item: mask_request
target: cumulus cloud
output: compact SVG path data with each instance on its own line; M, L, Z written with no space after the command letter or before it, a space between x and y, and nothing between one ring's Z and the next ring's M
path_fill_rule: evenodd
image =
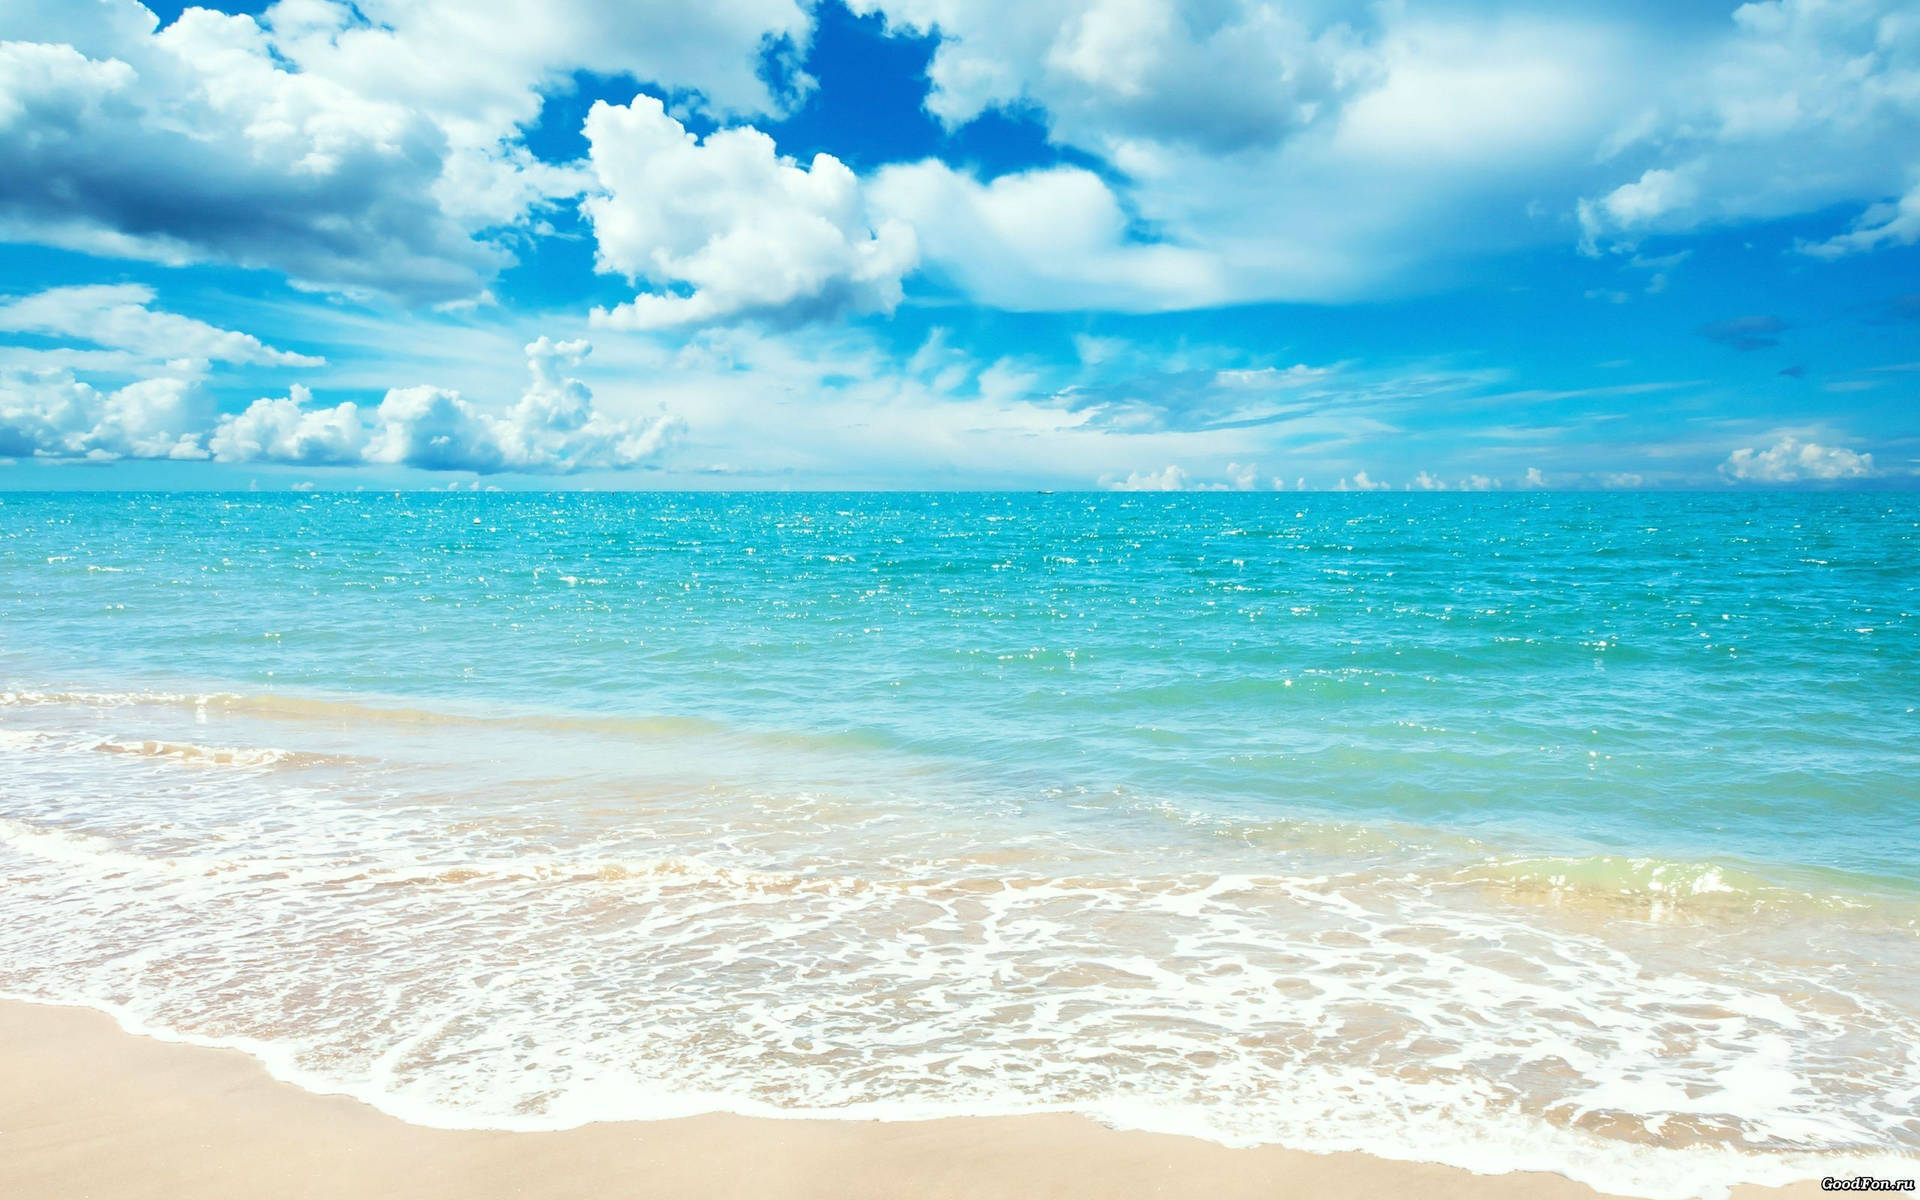
M1910 245L1920 238L1920 185L1916 185L1897 201L1873 206L1864 212L1849 232L1818 242L1801 242L1799 248L1805 253L1819 258L1834 259L1891 245Z
M1635 181L1623 184L1598 199L1581 199L1577 208L1583 235L1581 245L1587 253L1597 253L1598 238L1606 231L1636 231L1654 227L1672 214L1689 209L1698 197L1697 168L1695 164L1683 169L1649 168Z
M430 470L563 474L596 469L627 469L654 461L668 446L682 424L668 414L641 421L619 421L595 409L587 385L562 373L592 350L584 340L556 342L544 336L526 347L532 384L515 405L500 415L485 411L451 390L423 385L389 390L378 405L365 409L348 401L330 409L309 408L310 393L296 386L288 397L258 399L243 412L222 418L208 438L208 449L220 461L263 461L318 465L392 464Z
M597 237L597 269L656 284L661 289L595 315L596 323L613 328L652 329L753 317L787 324L850 311L892 311L902 297L901 278L918 259L914 231L903 221L869 219L859 183L852 171L831 155L819 154L805 167L779 155L771 138L750 126L719 130L701 141L665 112L659 100L642 95L625 107L595 103L584 124L596 188L581 205Z
M627 468L650 462L661 454L683 427L678 418L666 415L640 422L614 420L593 407L591 392L580 380L562 376L563 369L578 364L593 348L584 340L556 342L544 336L526 347L532 383L498 429L502 458L519 469L573 471L594 468Z
M1259 486L1258 471L1256 465L1230 462L1225 471L1227 486L1233 490L1244 491L1256 490Z
M1087 307L1090 296L1101 296L1098 307L1125 310L1191 307L1217 302L1228 294L1220 265L1204 252L1164 242L1144 244L1131 236L1129 219L1119 195L1096 173L1072 166L1007 174L985 184L942 162L930 161L884 168L873 182L872 195L877 210L915 229L929 266L979 300L1014 311Z
M324 358L275 349L251 335L221 328L189 317L153 309L155 289L141 284L62 286L27 296L0 299L0 331L77 339L156 360L192 359L244 364L314 367L324 365Z
M1590 250L1610 240L1630 246L1641 234L1689 230L1705 224L1771 218L1901 194L1911 186L1915 163L1911 148L1920 136L1920 27L1900 0L1757 0L1736 7L1725 30L1690 48L1694 68L1657 81L1638 111L1615 113L1617 131L1605 147L1607 158L1639 174L1579 204L1584 243ZM1904 201L1867 210L1852 233L1803 247L1826 258L1913 239L1920 218Z
M1177 465L1170 465L1157 471L1143 472L1133 472L1122 478L1105 481L1104 485L1108 490L1121 491L1185 491L1191 486L1192 478L1185 469Z
M1201 251L1162 242L1142 243L1131 236L1129 218L1118 194L1094 172L1072 166L1008 174L983 184L961 170L930 160L883 169L874 181L871 192L877 210L914 228L929 266L979 300L1014 311L1084 307L1095 294L1100 308L1127 310L1192 307L1216 302L1228 294L1220 264Z
M1257 300L1344 300L1405 286L1446 256L1492 252L1566 239L1570 226L1590 253L1713 222L1771 218L1898 194L1910 186L1920 122L1920 37L1895 0L1780 0L1742 5L1733 15L1674 11L1653 22L1620 11L1520 5L1487 14L1458 6L1275 5L1255 0L1045 0L1014 13L984 0L863 0L897 26L938 33L927 109L952 127L995 109L1034 116L1053 140L1112 167L1083 179L1061 166L986 182L939 163L888 168L875 193L920 231L927 263L977 298L1002 307L1168 309ZM1840 254L1907 239L1910 225L1896 210L1875 208L1854 232L1814 251ZM996 217L1002 191L1006 208L1071 232L1055 251L1034 255L1021 222Z
M1804 481L1829 481L1867 477L1875 474L1873 455L1801 440L1789 435L1764 448L1747 447L1734 450L1719 470L1727 481L1780 484Z
M1637 90L1628 68L1648 56L1600 20L1552 14L1485 17L1452 8L1413 15L1397 6L1282 6L1251 0L1199 3L1147 0L1026 5L1017 17L981 0L872 0L894 23L940 32L928 108L952 125L998 107L1045 121L1051 140L1105 161L1110 172L1056 167L985 181L937 163L889 168L875 194L919 229L928 262L976 297L1011 308L1163 310L1259 300L1338 300L1368 294L1430 263L1442 243L1453 253L1510 247L1563 235L1548 222L1514 220L1527 206L1587 175L1611 114ZM1030 223L1067 235L1052 251L1034 254Z
M369 437L356 404L346 402L329 409L308 409L311 393L305 386L295 384L286 398L256 400L244 412L222 418L209 437L207 446L213 457L222 461L266 461L318 465L346 465L360 462Z
M1451 484L1441 477L1426 470L1421 470L1404 486L1407 491L1439 491L1456 490L1466 492L1482 492L1505 489L1506 481L1482 474L1470 474ZM1537 468L1529 468L1515 486L1534 488L1547 486L1547 480ZM1614 480L1630 479L1637 485L1640 476L1610 476ZM1368 481L1367 486L1377 490L1387 488L1387 484ZM1365 490L1356 482L1353 490ZM1362 474L1355 477L1357 481L1364 478ZM1618 486L1616 482L1607 486Z
M412 295L443 296L472 290L506 259L442 211L432 195L445 158L444 138L431 121L399 106L369 101L325 80L282 69L253 20L193 8L157 35L128 30L108 43L121 57L92 58L70 45L0 42L0 154L11 166L0 178L0 235L94 252L175 263L205 260L274 267L319 285L387 289Z
M0 457L70 459L169 458L327 466L397 465L429 470L554 474L639 467L657 460L684 427L678 418L664 413L644 419L621 420L597 409L585 383L564 373L591 352L589 343L541 338L525 347L531 380L518 401L503 411L485 409L452 390L427 386L391 388L377 405L313 406L310 389L295 383L285 397L257 399L241 412L215 417L193 380L169 377L143 380L109 392L75 378L70 370L16 371L0 374Z
M1335 486L1335 491L1379 491L1390 490L1392 486L1387 480L1373 480L1365 470L1355 472L1351 477L1341 479Z
M811 16L796 0L736 0L687 8L598 0L502 0L481 14L457 0L285 0L256 18L191 8L164 28L135 0L12 0L0 20L0 236L169 263L211 260L279 270L308 285L334 290L376 290L424 302L472 296L511 256L490 229L525 222L531 208L580 191L581 173L535 160L520 133L540 116L543 94L580 70L664 80L694 105L726 113L779 110L794 97L771 95L759 70L764 51L785 47L789 79L805 84L792 61L807 39Z
M854 0L855 11L883 11L895 25L942 34L928 73L932 86L927 109L953 127L994 108L1041 106L1061 140L1110 146L1127 139L1190 142L1221 153L1276 143L1330 115L1343 99L1373 80L1378 67L1366 50L1366 34L1324 6L1281 6L1244 0L1199 4L1144 0L1036 0L1014 9L974 0Z
M1132 472L1124 477L1108 476L1101 480L1101 487L1113 491L1193 491L1216 492L1261 490L1257 465L1235 462L1226 464L1223 479L1198 479L1183 467L1173 463L1157 471ZM1276 490L1281 486L1276 479L1272 484Z
M987 179L939 162L892 166L866 188L833 159L791 164L749 128L724 129L699 143L663 114L612 108L590 163L539 161L523 136L577 73L637 77L722 124L791 111L811 83L800 69L815 17L805 0L735 0L692 6L608 0L501 0L480 10L456 0L283 0L256 17L190 9L164 28L135 0L13 0L0 26L0 236L167 262L217 261L278 269L304 285L455 303L478 296L549 206L592 192L603 265L651 288L602 319L646 329L755 315L789 321L841 310L888 311L918 257L973 296L1002 307L1155 310L1275 299L1342 300L1407 286L1444 255L1470 255L1579 236L1595 252L1703 224L1870 204L1851 231L1803 247L1827 258L1911 241L1920 233L1911 148L1920 132L1920 34L1897 0L1757 0L1727 15L1675 11L1654 22L1603 7L1277 4L1262 0L1037 0L1014 11L986 0L855 0L899 29L937 33L926 107L951 128L995 110L1032 115L1078 163Z
M0 375L0 457L35 457L105 461L123 458L203 458L207 455L189 429L204 416L192 382L174 377L144 380L104 393L65 370L8 372Z
M456 141L477 142L538 118L541 90L574 70L657 81L695 108L723 116L788 112L811 85L798 61L811 36L811 6L799 0L714 0L698 5L638 4L628 0L492 0L481 10L466 0L283 0L267 14L278 44L302 70L326 75L365 93L390 95L432 113ZM776 57L787 90L774 91L761 59Z

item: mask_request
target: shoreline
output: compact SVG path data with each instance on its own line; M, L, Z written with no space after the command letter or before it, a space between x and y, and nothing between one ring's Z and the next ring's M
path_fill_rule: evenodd
M1368 1194L1419 1195L1432 1200L1588 1200L1603 1194L1557 1174L1527 1172L1489 1176L1454 1167L1383 1159L1356 1153L1317 1154L1274 1146L1238 1149L1177 1135L1112 1130L1086 1117L1058 1114L892 1121L767 1118L717 1114L652 1121L608 1122L548 1133L441 1129L412 1125L349 1097L316 1094L273 1078L259 1060L239 1050L216 1049L132 1034L97 1009L0 999L0 1072L11 1084L0 1093L0 1194L30 1198L84 1195L105 1200L192 1195L198 1200L251 1200L260 1196L453 1197L469 1200L617 1195L772 1200L785 1197L961 1198L1312 1197ZM1743 1185L1731 1189L1738 1200L1819 1196L1812 1180L1777 1188Z

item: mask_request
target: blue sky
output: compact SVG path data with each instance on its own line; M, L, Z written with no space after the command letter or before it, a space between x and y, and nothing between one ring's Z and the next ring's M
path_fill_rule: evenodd
M1920 470L1920 17L1896 0L1775 0L1747 5L1622 3L1583 13L1548 4L1039 0L1014 10L982 0L733 0L689 6L592 0L302 0L190 10L115 0L17 0L0 14L0 488L191 487L1913 488Z

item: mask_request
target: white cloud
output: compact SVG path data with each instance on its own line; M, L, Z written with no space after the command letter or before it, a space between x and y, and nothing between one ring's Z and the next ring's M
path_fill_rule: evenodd
M1801 243L1799 247L1803 252L1820 258L1833 259L1890 245L1910 245L1920 238L1920 185L1916 185L1897 201L1873 206L1864 212L1850 231L1821 242Z
M518 469L567 472L599 468L627 468L655 461L683 427L678 418L665 415L642 421L615 420L594 408L591 391L580 380L562 375L565 368L577 365L593 348L584 340L557 342L543 336L526 347L532 385L497 428L503 460Z
M1379 491L1390 490L1393 485L1383 480L1377 481L1371 478L1367 471L1356 471L1351 477L1341 479L1336 485L1334 491Z
M296 383L286 398L255 400L244 412L223 418L209 436L208 447L213 457L222 461L269 461L318 465L345 465L360 462L369 437L356 405L347 402L330 409L309 410L310 390Z
M1113 491L1186 491L1217 492L1262 490L1257 466L1234 461L1226 464L1222 479L1198 479L1180 465L1170 465L1157 471L1133 472L1124 477L1106 476L1100 480L1102 488ZM1276 491L1281 487L1281 481L1275 480L1271 482Z
M687 7L594 0L503 0L480 8L455 0L282 0L256 19L191 8L164 29L134 0L11 0L0 19L0 236L170 263L211 260L279 270L310 286L333 290L376 290L426 302L472 296L511 255L488 231L525 222L531 209L581 190L581 172L538 162L522 143L521 129L540 118L543 90L564 88L572 72L632 73L680 90L687 102L723 113L779 110L787 100L769 94L758 68L769 46L798 50L810 36L811 16L796 0L732 0Z
M1332 366L1311 366L1301 363L1284 368L1266 367L1259 368L1219 370L1214 377L1215 384L1222 387L1240 389L1292 389L1324 381L1338 370Z
M0 187L0 233L11 239L42 242L91 252L177 263L209 259L281 269L300 279L336 287L374 287L423 296L469 291L505 259L441 210L432 196L445 156L444 138L430 120L394 105L370 101L317 77L287 71L274 61L268 41L254 21L192 8L164 31L97 38L117 57L91 58L69 45L0 42L0 156L10 163Z
M1770 447L1734 449L1720 469L1721 474L1730 482L1789 483L1807 480L1826 481L1868 477L1875 473L1873 455L1801 440L1791 435L1782 437Z
M986 180L939 162L891 166L863 184L832 158L792 164L749 127L694 141L656 104L605 109L590 165L538 162L523 136L577 72L647 79L687 110L731 123L788 111L810 83L797 70L815 18L805 0L722 0L697 6L609 0L283 0L256 18L192 9L164 29L134 0L12 0L0 21L0 236L171 263L214 261L277 269L305 286L439 303L474 301L547 209L591 189L602 264L652 289L604 318L616 326L655 328L753 316L788 322L845 310L889 311L918 259L975 298L1004 308L1161 310L1266 300L1343 300L1424 285L1447 259L1581 237L1592 250L1704 225L1871 203L1853 230L1804 248L1831 257L1920 237L1913 144L1920 140L1920 27L1900 0L1763 0L1711 19L1683 8L1642 20L1615 6L1513 6L1477 15L1466 6L1201 0L857 0L901 28L937 32L928 109L952 127L994 109L1036 114L1053 144L1102 161L1099 171L1059 165Z
M1186 470L1177 465L1170 465L1160 470L1149 472L1133 472L1122 479L1105 481L1103 485L1109 490L1120 491L1184 491L1192 486L1192 478Z
M596 315L596 322L613 328L648 329L707 323L747 316L791 322L853 310L890 312L902 299L901 279L918 258L913 230L902 221L869 221L854 172L830 155L818 154L807 168L778 155L770 137L750 127L729 128L697 140L652 97L637 96L629 106L593 105L585 124L596 188L582 205L598 241L597 269L655 283L662 289Z
M212 459L225 462L273 462L314 466L398 465L430 470L564 474L590 470L615 470L653 464L684 428L679 418L664 413L641 419L618 419L598 409L584 383L563 373L591 351L586 341L555 342L545 336L525 347L531 384L515 404L501 413L484 409L452 390L423 386L390 389L378 405L311 406L311 391L296 383L285 397L257 399L243 411L215 418L191 379L154 377L104 393L65 370L0 373L0 457L91 459L139 458Z
M634 3L630 0L492 0L480 7L467 0L360 0L351 7L339 0L283 0L269 14L279 45L304 71L321 73L363 93L387 96L434 114L457 141L479 142L536 119L540 106L539 89L573 71L632 76L691 94L691 104L721 115L784 112L798 96L773 94L759 68L762 50L782 48L788 75L798 74L794 52L804 49L812 30L809 6L797 0L713 0L697 5Z
M506 463L496 422L455 391L423 385L390 390L369 417L372 426L363 456L367 462L408 466L428 470L449 470L491 473L505 469Z
M1177 4L1159 0L1036 0L1013 8L974 0L855 0L855 11L883 10L895 24L943 35L928 72L933 88L927 108L951 127L962 124L991 108L1042 105L1059 139L1079 144L1108 146L1126 140L1195 142L1219 153L1278 142L1321 119L1344 97L1371 80L1375 68L1360 34L1327 7L1287 7L1237 0L1206 4Z
M61 286L28 296L0 299L0 331L77 339L159 361L183 359L224 361L229 363L314 367L324 365L324 358L274 349L250 334L227 330L189 317L149 308L156 296L153 288L139 284Z
M1528 467L1525 472L1520 482L1520 486L1531 488L1544 488L1548 486L1548 480L1542 471L1536 467Z
M107 460L122 458L206 458L206 454L189 431L200 416L201 407L192 382L175 377L144 380L104 394L65 370L0 373L0 457L35 457Z
M515 405L499 416L485 411L451 390L423 385L389 390L378 406L364 410L352 403L317 410L306 407L310 394L297 386L287 399L258 399L246 411L222 418L207 440L213 456L222 461L271 461L316 465L392 464L430 470L564 474L587 470L631 468L653 462L683 427L678 418L665 415L642 421L619 421L595 409L587 386L561 373L592 350L585 341L559 342L543 337L525 347L532 384Z
M1647 232L1680 232L1706 224L1773 218L1898 195L1911 186L1916 164L1913 148L1920 136L1920 26L1901 0L1757 0L1735 8L1729 27L1689 50L1694 67L1650 82L1650 107L1619 120L1620 132L1610 148L1622 165L1641 166L1639 176L1579 205L1584 237L1589 248L1609 236L1627 243ZM1838 254L1911 238L1914 226L1890 206L1869 211L1853 233L1815 246L1812 252Z
M919 230L927 263L978 300L1013 309L1172 309L1261 300L1342 300L1420 285L1441 254L1456 258L1578 238L1591 251L1708 223L1770 218L1897 194L1910 186L1920 132L1920 23L1902 16L1899 0L1778 0L1743 5L1731 18L1676 10L1651 20L1604 8L1513 8L1486 15L1453 6L1274 5L1254 0L1052 0L1008 9L979 0L864 0L899 25L939 33L928 109L952 126L995 108L1035 113L1053 141L1105 160L1110 173L1058 166L982 182L941 163L888 168L876 182L876 197ZM1860 249L1909 237L1907 220L1878 208L1828 251Z
M1579 213L1586 245L1591 249L1594 237L1607 228L1631 231L1647 228L1677 212L1690 208L1698 197L1697 170L1692 166L1686 169L1649 168L1635 181L1621 185L1596 201L1581 200Z
M1531 16L1480 18L1450 10L1416 18L1395 6L1288 9L1251 0L1192 5L1150 0L1025 5L1017 16L978 0L874 0L893 20L940 31L930 109L952 122L994 107L1033 106L1053 140L1106 160L1111 173L1056 166L982 182L938 163L888 168L876 182L876 197L919 230L928 263L989 304L1026 309L1114 308L1143 311L1276 299L1337 301L1400 285L1436 255L1508 248L1565 236L1552 221L1516 219L1546 194L1572 206L1568 181L1584 178L1613 111L1639 90L1630 70L1646 50L1598 20Z
M985 185L945 163L930 161L882 169L870 189L876 210L915 229L927 265L980 301L1010 310L1042 310L1093 306L1117 311L1208 305L1228 295L1219 264L1205 254L1173 244L1142 244L1129 237L1129 220L1119 197L1096 173L1070 166L1004 175Z

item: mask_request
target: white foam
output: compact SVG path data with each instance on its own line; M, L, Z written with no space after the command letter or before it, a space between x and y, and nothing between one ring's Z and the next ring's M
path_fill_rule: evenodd
M1075 1110L1123 1128L1449 1163L1482 1172L1554 1170L1614 1193L1676 1198L1833 1172L1880 1169L1914 1148L1910 1101L1920 1067L1920 1018L1837 959L1772 966L1682 930L1585 928L1477 897L1431 873L1303 869L1279 850L1179 821L1154 827L1178 845L1140 848L1098 841L1102 827L1014 827L931 796L764 795L707 784L662 794L623 776L598 793L572 775L546 788L494 779L487 729L423 762L338 763L334 785L295 788L282 772L185 770L171 753L99 754L91 745L176 745L135 730L9 731L13 776L0 798L0 991L105 1009L131 1030L254 1053L277 1077L314 1091L345 1093L422 1125L534 1129L705 1112L886 1120ZM1702 877L1647 868L1628 877L1689 886Z

